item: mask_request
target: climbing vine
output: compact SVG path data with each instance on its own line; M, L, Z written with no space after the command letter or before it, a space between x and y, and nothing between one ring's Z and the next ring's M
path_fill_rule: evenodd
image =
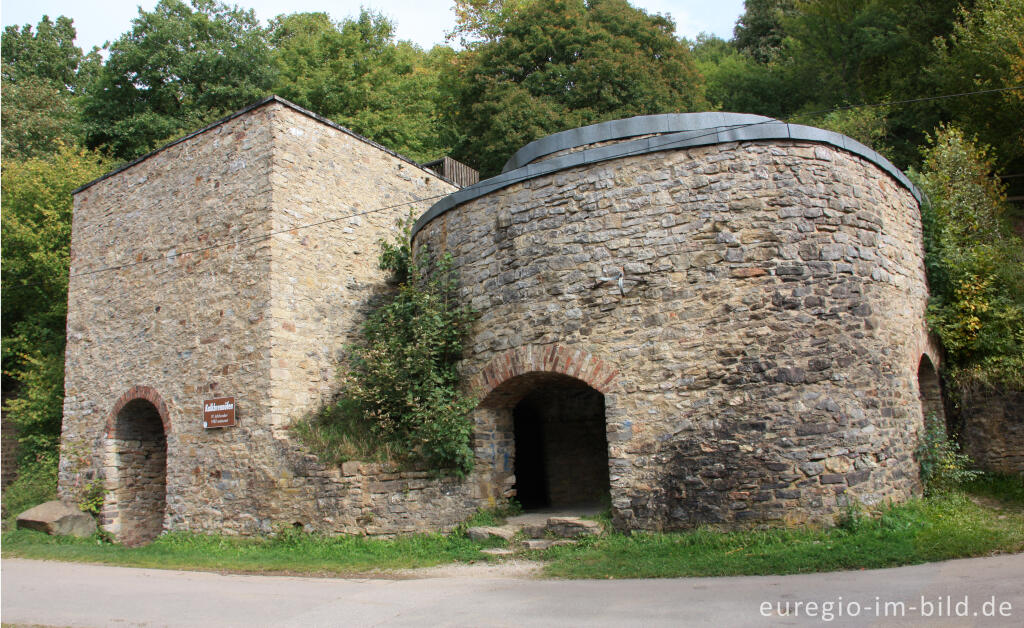
M457 277L449 254L435 255L425 248L413 253L408 222L404 224L404 235L393 242L381 241L380 268L391 273L395 294L372 312L362 327L360 343L349 348L347 362L341 372L341 385L337 401L322 410L316 417L297 426L299 432L318 454L337 462L354 459L388 459L402 463L424 463L437 469L451 469L463 476L473 468L470 413L476 402L460 391L456 365L463 352L463 343L475 314L457 298Z

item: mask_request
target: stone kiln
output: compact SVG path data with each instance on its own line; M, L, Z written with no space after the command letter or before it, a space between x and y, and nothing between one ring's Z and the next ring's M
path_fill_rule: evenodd
M248 534L296 524L323 532L383 534L448 528L476 510L515 495L529 507L609 504L619 528L670 529L703 523L830 520L848 500L904 499L919 488L912 452L925 408L941 409L923 317L926 297L917 191L896 168L862 145L834 133L739 114L681 114L634 118L556 134L523 147L499 176L464 188L288 102L272 97L83 187L75 195L60 489L67 497L98 478L108 489L102 522L127 542L143 542L166 530L188 529ZM334 371L368 307L388 288L376 264L376 244L412 206L422 211L439 198L415 225L414 246L454 255L465 299L480 311L463 365L467 383L481 399L474 414L476 470L464 480L352 461L337 469L320 463L290 439L286 426L320 406L334 391ZM224 396L236 397L238 426L204 431L202 402Z
M466 299L481 313L463 368L483 399L475 417L483 432L494 432L494 456L512 461L520 485L525 472L515 452L533 445L519 436L517 411L539 389L552 399L581 385L602 394L612 515L619 528L675 529L699 523L828 520L848 501L902 500L919 488L913 452L923 413L918 373L928 345L923 316L927 299L917 190L883 157L842 135L755 116L732 114L683 114L640 117L560 133L532 143L513 155L502 175L455 193L435 205L415 226L415 246L453 254ZM583 429L545 444L567 452L586 435Z

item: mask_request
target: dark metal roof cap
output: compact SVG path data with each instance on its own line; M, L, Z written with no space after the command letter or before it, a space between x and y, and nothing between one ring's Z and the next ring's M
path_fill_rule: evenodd
M746 114L712 112L642 116L602 123L565 131L531 142L515 153L501 174L455 192L437 202L417 220L412 229L413 236L430 221L456 206L520 182L566 169L626 157L655 152L742 141L793 140L827 144L855 154L876 165L908 189L918 202L922 202L922 194L903 172L880 154L851 138L835 132L808 126L785 123L768 117ZM537 162L538 158L561 151L614 140L627 140L598 147L588 148Z
M550 154L595 143L618 140L644 135L713 129L722 127L748 125L775 121L771 118L758 115L722 112L704 112L700 113L677 113L639 116L600 123L559 132L531 142L520 149L508 160L502 170L503 173L526 165Z

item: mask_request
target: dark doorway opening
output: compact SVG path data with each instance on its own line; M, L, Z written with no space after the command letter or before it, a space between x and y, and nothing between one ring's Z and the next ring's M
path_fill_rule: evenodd
M515 448L514 471L516 479L516 497L525 509L608 506L609 500L609 477L604 396L581 381L566 378L563 382L541 384L523 397L513 409Z
M944 405L940 379L933 364L927 355L923 355L919 363L918 372L918 384L922 414L926 420L931 415L935 415L940 421L946 425L947 433L952 434L957 432L956 426L950 424L946 415Z
M120 524L119 540L126 545L137 545L150 542L162 533L166 502L166 478L167 444L163 423L157 408L151 403L143 399L134 399L126 404L117 414L113 438L116 457L118 484L115 494L117 513Z

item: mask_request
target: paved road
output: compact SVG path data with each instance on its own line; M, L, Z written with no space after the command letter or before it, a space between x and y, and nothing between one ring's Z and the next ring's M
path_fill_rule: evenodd
M67 626L443 626L737 626L822 625L831 616L829 625L1024 626L1024 554L964 560L884 570L788 576L599 581L557 581L507 576L508 570L470 569L452 576L402 579L331 579L235 575L113 567L11 559L2 562L2 622ZM802 616L779 617L775 605L787 603ZM947 617L959 610L966 611L968 617ZM860 610L857 618L848 617L853 610ZM988 610L997 617L984 618Z

